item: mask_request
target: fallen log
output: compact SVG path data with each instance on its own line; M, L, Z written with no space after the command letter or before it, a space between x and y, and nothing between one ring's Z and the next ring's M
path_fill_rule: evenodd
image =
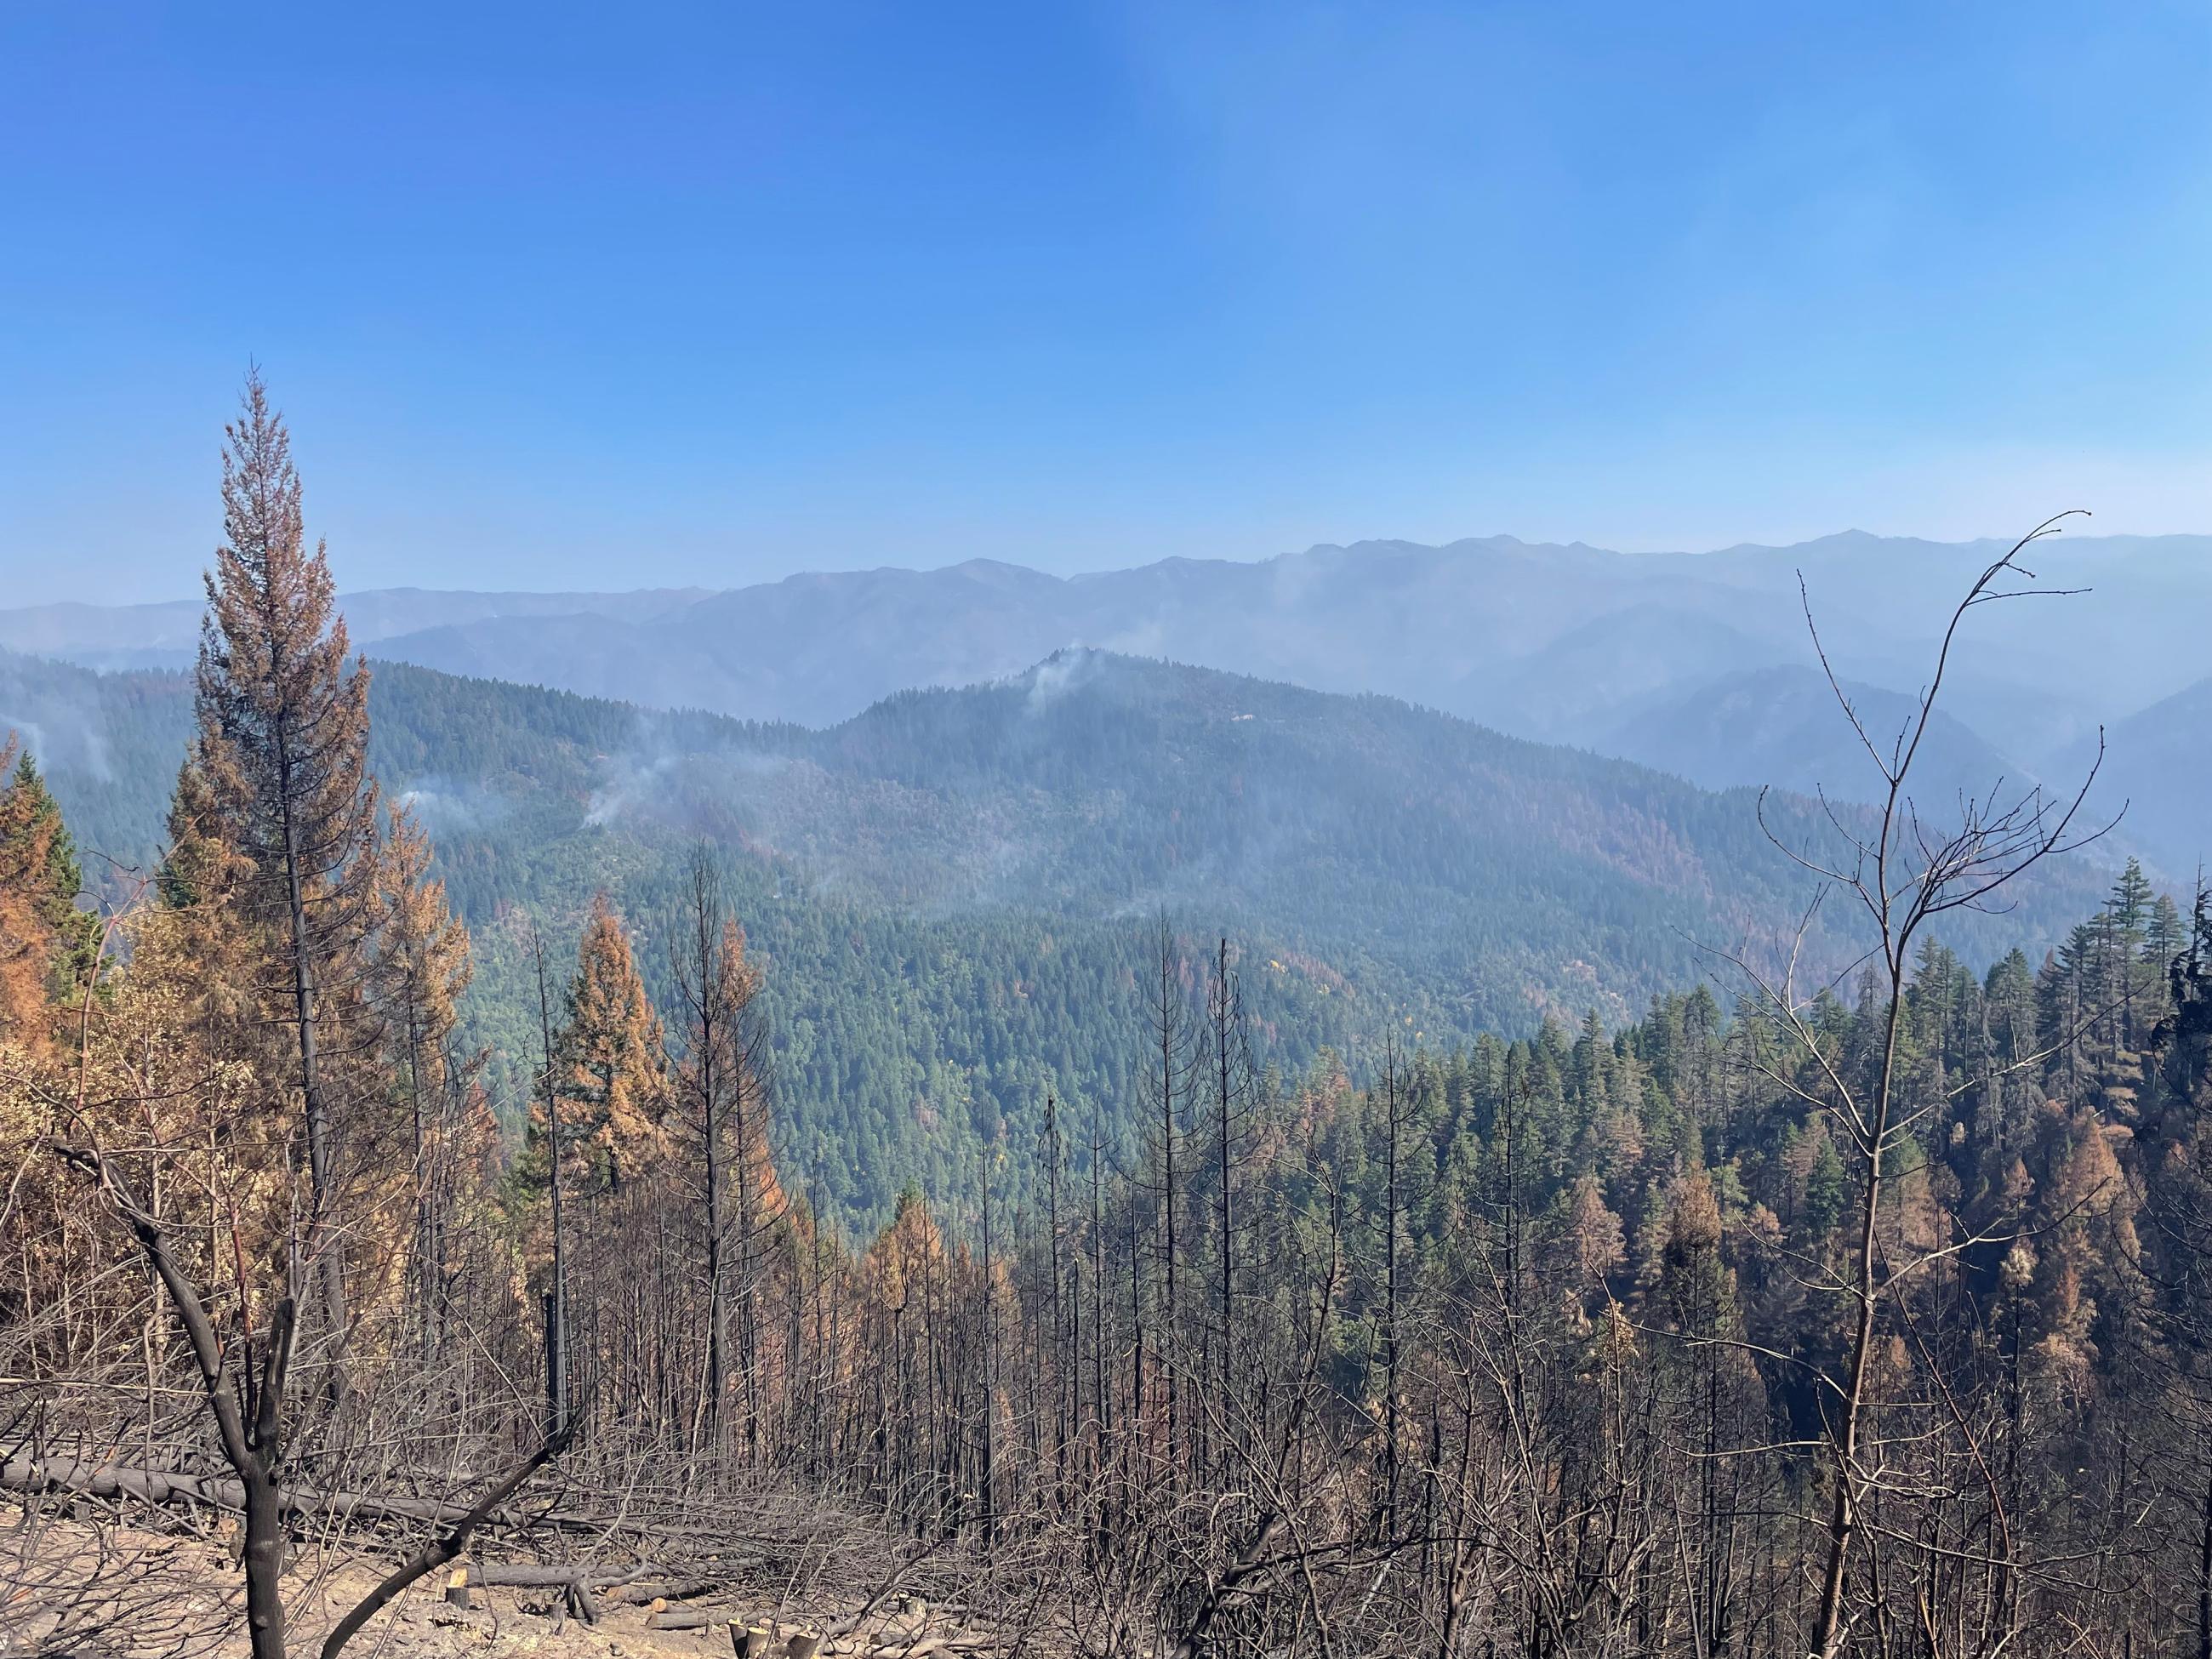
M574 1583L596 1589L616 1589L633 1584L652 1568L597 1566L587 1564L544 1564L471 1563L468 1566L468 1582L471 1586L512 1588L565 1588Z
M18 1455L0 1462L0 1488L34 1493L58 1491L102 1498L126 1498L154 1505L196 1504L236 1514L244 1510L244 1486L234 1478L58 1457L38 1458ZM587 1623L596 1622L599 1610L592 1591L629 1589L639 1598L687 1599L720 1590L726 1579L669 1577L651 1586L641 1583L649 1572L672 1573L668 1566L469 1563L465 1584L451 1588L488 1587L555 1589L564 1592L571 1614ZM432 1525L455 1525L471 1513L467 1504L356 1491L294 1486L279 1494L285 1513L340 1521L398 1521ZM579 1516L532 1516L558 1527L598 1529L599 1523ZM732 1573L760 1565L761 1557L748 1557L731 1562ZM504 1510L484 1518L495 1524L512 1524L516 1517Z
M692 1578L647 1581L645 1574L663 1570L649 1565L625 1567L579 1564L471 1563L465 1568L467 1583L473 1587L564 1589L574 1583L592 1590L617 1592L617 1598L635 1602L688 1600L723 1590L728 1581L725 1578Z
M716 1594L727 1587L724 1579L699 1579L656 1583L627 1583L621 1586L623 1598L631 1601L657 1601L675 1602Z
M649 1612L646 1622L647 1629L657 1631L698 1630L714 1628L726 1622L735 1625L722 1613L695 1608L672 1607L658 1602Z
M101 1498L125 1497L155 1504L188 1502L234 1511L244 1510L244 1487L236 1479L58 1458L18 1457L0 1463L0 1488L33 1492L59 1490ZM337 1489L327 1491L294 1486L279 1493L285 1512L348 1519L391 1518L435 1524L455 1524L471 1513L467 1504ZM499 1515L486 1518L502 1522L508 1517Z

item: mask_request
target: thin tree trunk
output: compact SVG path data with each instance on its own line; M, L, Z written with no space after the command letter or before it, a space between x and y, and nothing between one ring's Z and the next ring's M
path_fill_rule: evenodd
M1850 1549L1858 1519L1857 1462L1876 1312L1876 1242L1888 1113L1904 1002L1898 982L1903 970L1893 954L1884 1054L1873 1117L1863 1151L1864 1186L1862 1200L1854 1289L1856 1307L1847 1383L1838 1409L1839 1423L1830 1437L1835 1490L1831 1506L1828 1549L1810 1649L1820 1659L1833 1659L1843 1636L1843 1599Z
M328 1116L321 1089L316 1032L316 980L311 955L297 829L291 805L291 765L288 736L280 723L276 744L298 1056L310 1163L311 1206L305 1254L319 1281L325 1319L332 1342L326 1392L334 1407L343 1401L346 1391L344 1352L349 1328L342 1243L331 1233L334 1199Z
M562 1434L568 1423L567 1312L565 1243L561 1165L564 1152L559 1105L560 1091L554 1073L550 1000L543 939L532 933L540 1011L544 1085L548 1121L548 1164L551 1234L551 1278L546 1334L548 1439Z

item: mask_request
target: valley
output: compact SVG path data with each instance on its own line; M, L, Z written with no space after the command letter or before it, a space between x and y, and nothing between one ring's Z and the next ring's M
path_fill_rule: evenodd
M1072 650L982 686L903 692L822 730L659 710L389 663L372 673L370 758L386 793L430 835L438 873L476 943L469 1030L492 1051L495 1105L510 1127L521 1123L537 1018L525 941L532 925L565 950L600 890L647 937L672 931L693 848L713 848L765 979L783 1154L852 1222L880 1224L907 1183L940 1197L959 1190L980 1142L1006 1139L1013 1189L1031 1190L1046 1097L1121 1146L1136 1132L1142 967L1163 921L1194 943L1228 937L1242 956L1265 1063L1294 1077L1329 1053L1365 1080L1388 1029L1412 1047L1446 1052L1482 1035L1635 1019L1657 995L1709 981L1726 1000L1750 988L1728 957L1778 962L1814 884L1765 836L1753 789L1712 792L1641 766L1504 735L1386 696L1335 694L1101 652ZM95 871L151 870L191 714L189 679L161 670L110 673L0 655L0 709L15 710ZM2105 876L2076 860L2043 871L2006 915L1952 917L1944 941L1978 965L2022 945L2039 956L2098 900ZM1817 848L1835 835L1803 794L1777 796L1768 822L1791 845ZM1843 971L1856 950L1821 918L1806 942L1808 973ZM657 1004L673 1014L669 960L648 950L640 965ZM1941 742L1927 757L1931 776L1962 773L1972 753ZM1815 733L1842 723L1816 704L1797 716Z

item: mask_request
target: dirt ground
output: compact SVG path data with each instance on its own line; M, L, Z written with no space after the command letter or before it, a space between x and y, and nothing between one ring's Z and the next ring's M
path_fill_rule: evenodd
M0 1507L0 1656L62 1659L233 1659L246 1654L241 1579L223 1534L167 1534L39 1516ZM765 1587L738 1588L678 1604L713 1617L711 1627L696 1631L648 1629L649 1607L617 1587L597 1594L598 1620L588 1625L570 1615L559 1589L472 1587L469 1608L447 1604L442 1570L423 1577L349 1641L345 1659L454 1659L474 1655L536 1655L546 1659L693 1659L731 1653L730 1619L787 1633L822 1631L839 1610L816 1604L800 1620ZM328 1629L391 1571L392 1562L303 1549L295 1562L288 1596L292 1652L318 1655ZM911 1597L892 1596L869 1622L870 1642L842 1644L850 1652L933 1635L963 1635Z

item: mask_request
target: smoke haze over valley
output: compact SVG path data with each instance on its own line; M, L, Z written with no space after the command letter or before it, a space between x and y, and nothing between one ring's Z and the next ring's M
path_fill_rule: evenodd
M908 688L962 686L1024 672L1054 650L1081 646L1240 672L1324 690L1385 693L1519 736L1634 760L1713 788L1764 784L1863 799L1877 781L1838 713L1808 635L1800 576L1832 664L1880 732L1894 735L1932 664L1944 599L1998 544L1940 544L1847 534L1789 548L1738 547L1705 554L1623 554L1492 538L1433 548L1388 541L1320 548L1258 563L1182 560L1070 579L982 560L931 571L887 569L811 574L744 589L536 594L388 590L343 599L355 646L378 658L654 707L827 726ZM2212 537L2100 538L2074 532L2039 547L2038 573L2069 596L1999 609L1964 642L1921 775L1946 795L2012 780L2073 778L2094 758L2100 725L2109 748L2094 805L2127 816L2116 840L2179 878L2196 866L2209 793L2200 769L2167 763L2191 739L2212 687L2197 642L2212 612ZM0 647L101 666L185 666L197 646L198 602L125 608L81 605L0 611Z

